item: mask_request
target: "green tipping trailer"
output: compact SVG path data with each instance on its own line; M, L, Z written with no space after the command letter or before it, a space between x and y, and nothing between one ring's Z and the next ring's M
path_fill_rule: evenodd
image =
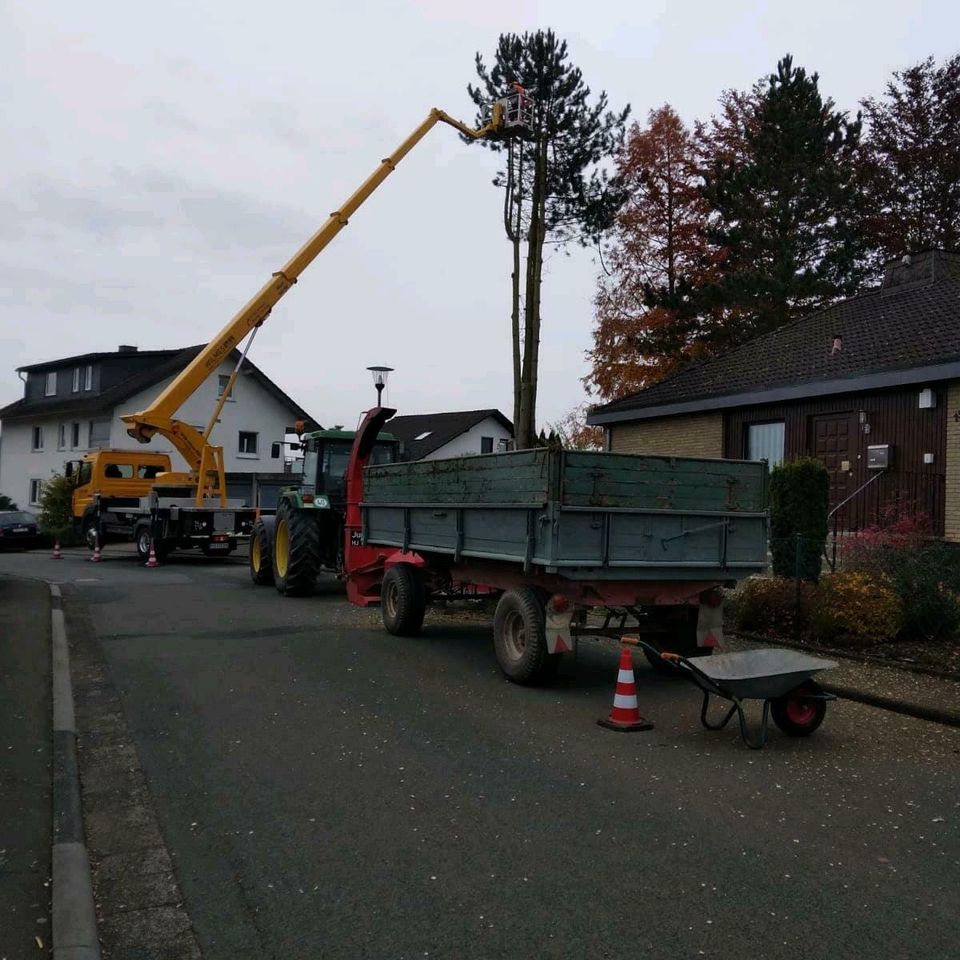
M765 569L767 553L767 467L764 463L544 449L367 467L364 480L363 542L439 557L507 562L574 580L737 580Z
M373 559L347 590L355 603L380 602L385 628L398 635L418 633L430 598L453 595L467 587L501 593L494 621L495 650L502 670L517 683L541 679L579 637L634 632L686 656L708 653L722 634L721 588L766 569L768 534L767 502L768 470L766 462L620 454L541 448L534 450L365 467L355 543ZM604 607L604 619L587 615Z

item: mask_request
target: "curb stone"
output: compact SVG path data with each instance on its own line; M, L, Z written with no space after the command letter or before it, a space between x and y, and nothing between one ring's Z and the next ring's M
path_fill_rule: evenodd
M51 583L52 676L53 700L53 767L52 928L54 960L100 960L101 955L97 931L90 865L84 839L76 745L76 730L66 630L59 585Z

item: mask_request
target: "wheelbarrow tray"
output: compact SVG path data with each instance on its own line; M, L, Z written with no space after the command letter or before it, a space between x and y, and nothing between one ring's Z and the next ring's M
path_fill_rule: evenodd
M702 678L706 678L718 689L710 691L741 699L773 700L788 694L816 673L837 666L834 662L789 649L763 648L747 651L719 654L696 658L690 665L696 669L688 671L688 676L701 687L705 686Z

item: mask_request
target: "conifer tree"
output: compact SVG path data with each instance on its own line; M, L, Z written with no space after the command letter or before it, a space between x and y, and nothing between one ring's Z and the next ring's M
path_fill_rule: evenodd
M864 245L859 227L861 209L855 161L860 139L860 120L851 120L819 92L818 76L793 65L790 55L780 61L775 72L757 91L756 106L742 116L741 129L728 131L730 142L743 144L743 151L722 151L705 165L703 196L714 212L709 236L724 255L722 279L701 292L700 310L719 307L737 311L725 319L727 347L734 345L845 296L852 295L864 275Z
M512 245L512 329L515 437L519 448L530 447L536 440L536 406L541 316L541 288L545 244L591 243L609 223L619 202L619 193L612 188L600 166L621 141L629 107L618 112L608 110L605 91L590 102L591 93L579 69L569 61L567 43L548 30L531 33L501 35L490 67L476 54L477 86L468 85L468 93L478 107L481 123L488 104L511 92L515 83L529 92L533 105L533 126L528 137L518 140L483 140L479 143L502 154L505 163L493 183L504 191L503 213L505 232Z

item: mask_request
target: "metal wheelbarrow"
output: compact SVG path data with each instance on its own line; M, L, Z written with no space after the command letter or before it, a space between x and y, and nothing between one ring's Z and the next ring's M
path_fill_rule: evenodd
M700 720L705 728L716 731L723 729L736 712L743 741L752 749L761 749L767 741L769 717L787 735L797 737L808 736L820 726L825 716L827 703L837 697L826 692L811 678L816 673L837 666L834 662L789 649L764 648L690 659L668 651L661 651L640 639L624 638L626 642L642 647L649 654L672 664L703 691L703 701ZM742 701L752 699L763 700L763 713L759 731L753 736L748 730ZM730 702L731 706L718 722L707 718L712 695Z

